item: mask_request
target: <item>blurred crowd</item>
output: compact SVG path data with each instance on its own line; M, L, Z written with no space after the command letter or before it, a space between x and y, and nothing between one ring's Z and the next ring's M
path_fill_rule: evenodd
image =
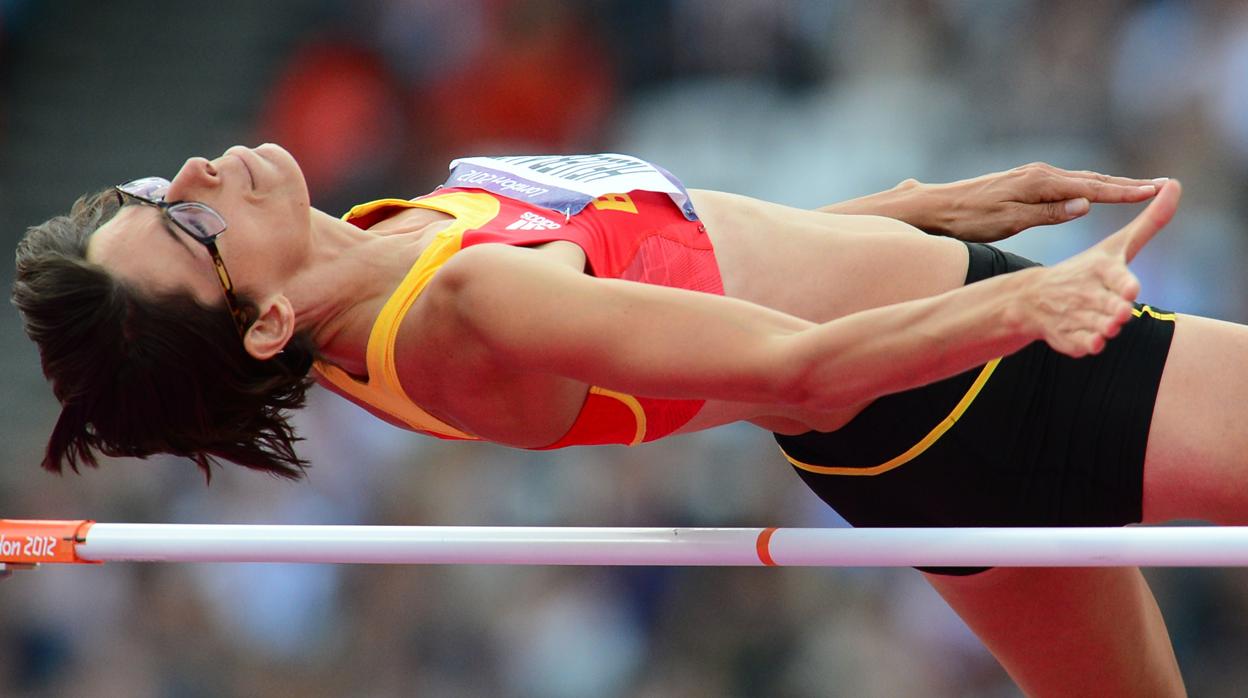
M271 3L221 2L211 22L164 3L0 0L0 222L0 238L10 251L24 227L56 213L87 189L150 174L171 175L184 157L237 142L277 141L298 156L318 208L336 213L369 198L416 196L440 184L450 158L473 154L617 150L660 162L691 187L723 189L808 208L890 187L906 177L943 182L1036 161L1138 177L1179 176L1186 186L1181 216L1137 261L1146 299L1162 307L1247 321L1242 265L1248 256L1248 8L1238 0L1061 2L977 0L856 2L813 0L281 0ZM912 570L397 567L115 564L97 568L41 569L0 583L0 695L7 696L823 696L1014 696L1018 691L972 635ZM57 411L12 309L0 317L6 360L0 364L0 517L149 522L659 526L836 526L844 523L803 488L763 431L732 427L646 446L530 453L474 444L447 444L401 432L322 392L298 418L302 455L314 463L306 483L290 484L228 467L207 486L192 465L169 458L107 461L100 470L57 479L36 468ZM1193 695L1233 696L1248 684L1248 578L1243 571L1149 571ZM1129 220L1133 210L1099 209L1077 223L1027 232L1004 246L1042 261L1059 260ZM125 96L51 108L53 96L88 83ZM64 119L56 138L37 135L48 118ZM82 185L82 171L108 179Z

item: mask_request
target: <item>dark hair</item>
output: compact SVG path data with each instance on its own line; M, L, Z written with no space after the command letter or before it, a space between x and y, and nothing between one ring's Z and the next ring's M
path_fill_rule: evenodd
M132 287L85 258L89 236L119 209L115 194L110 190L79 198L70 213L29 229L19 245L12 299L22 317L27 335L37 344L44 373L63 409L49 439L42 466L59 474L66 463L77 473L79 464L98 466L94 450L109 456L145 457L162 452L192 458L211 480L211 466L220 459L297 480L307 465L294 451L295 433L283 411L302 407L311 380L307 376L315 354L309 337L298 334L277 357L262 362L246 353L227 308L203 306L188 293L153 295Z

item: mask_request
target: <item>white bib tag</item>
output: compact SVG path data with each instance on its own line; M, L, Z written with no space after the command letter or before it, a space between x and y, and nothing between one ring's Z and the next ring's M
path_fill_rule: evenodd
M456 159L450 164L451 173L443 187L474 187L561 213L567 216L575 215L596 198L610 194L625 194L636 190L664 193L670 197L688 220L698 220L683 184L663 168L632 156L617 154L474 157Z

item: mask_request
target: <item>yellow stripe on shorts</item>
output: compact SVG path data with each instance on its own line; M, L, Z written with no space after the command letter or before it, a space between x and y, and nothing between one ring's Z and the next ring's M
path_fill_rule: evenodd
M1163 321L1176 321L1177 313L1164 313L1156 311L1148 305L1143 305L1142 308L1132 308L1132 314L1136 317L1140 317L1145 314L1150 316L1155 319Z
M986 383L1001 360L997 358L986 364L970 387L950 413L919 441L903 453L879 465L865 468L824 466L805 463L792 457L781 448L782 453L788 461L796 467L806 471L821 474L855 476L875 476L892 470L916 458L928 449L952 427L969 407Z

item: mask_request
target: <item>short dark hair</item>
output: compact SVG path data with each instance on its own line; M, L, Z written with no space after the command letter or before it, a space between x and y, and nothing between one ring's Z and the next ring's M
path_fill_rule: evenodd
M246 353L226 306L208 308L186 293L150 294L125 283L85 258L90 235L119 210L115 193L108 189L79 199L69 213L29 229L18 247L12 301L22 316L26 333L38 345L42 369L63 409L49 439L42 467L60 474L65 463L77 473L80 464L98 466L95 451L110 456L146 457L161 452L192 458L211 480L211 467L219 458L290 479L299 479L308 464L296 455L293 445L298 439L284 412L301 407L312 380L307 376L316 352L308 336L299 333L274 359L259 360Z

